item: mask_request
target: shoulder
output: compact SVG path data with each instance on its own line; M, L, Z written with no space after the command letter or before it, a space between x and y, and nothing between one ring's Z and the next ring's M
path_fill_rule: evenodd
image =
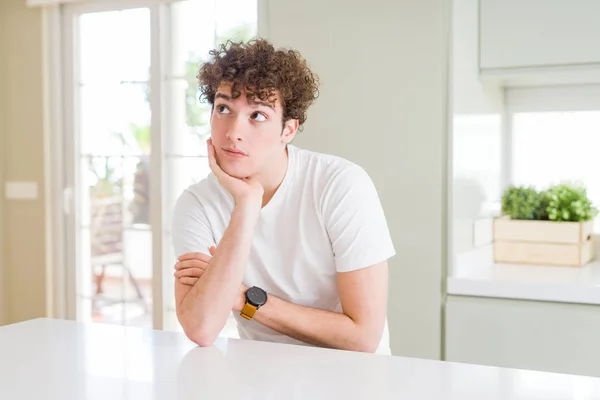
M218 193L218 189L211 180L210 175L208 177L188 187L181 193L177 199L172 213L171 228L171 235L174 251L179 255L190 252L199 251L206 252L212 244L216 243L214 235L211 215L214 214L214 207L220 203L214 200Z
M379 203L379 197L374 184L370 176L362 166L343 157L301 149L295 149L298 162L298 170L302 172L301 177L304 181L303 187L310 187L314 197L312 197L317 203L317 207L324 218L333 214L337 215L345 210L355 210L363 208L372 208Z
M302 175L308 187L315 187L318 192L315 197L320 220L327 233L333 252L337 272L347 272L374 265L390 258L395 252L390 236L384 211L374 183L364 167L342 157L300 150L299 158L306 159Z
M188 214L195 211L202 211L207 207L224 203L225 198L228 194L219 184L215 176L211 173L205 178L200 181L189 186L179 195L175 204L175 212L181 214Z
M358 164L340 156L303 149L298 148L294 148L295 154L298 160L298 166L299 170L304 171L314 182L318 182L324 191L338 188L341 186L353 186L367 184L371 184L371 178L364 168Z

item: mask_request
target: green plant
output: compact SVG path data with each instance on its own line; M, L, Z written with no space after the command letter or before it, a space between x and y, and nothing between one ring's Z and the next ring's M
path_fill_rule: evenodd
M575 184L563 183L551 187L543 193L543 201L548 219L554 221L569 221L578 222L591 220L597 216L599 211L593 205L588 197L586 188L580 185Z
M542 218L542 195L534 188L530 186L518 186L510 185L504 192L502 198L502 213L508 216L512 219L523 220L536 220Z
M600 211L592 203L588 197L586 188L581 185L569 183L562 183L551 187L541 192L530 186L509 186L504 192L502 198L502 214L518 220L549 220L559 222L565 221L578 222L587 221L596 217Z

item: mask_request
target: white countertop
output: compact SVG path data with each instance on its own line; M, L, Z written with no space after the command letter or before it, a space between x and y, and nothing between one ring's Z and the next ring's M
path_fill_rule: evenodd
M502 298L537 300L600 305L600 256L594 261L582 267L568 267L493 263L492 246L486 246L456 256L447 280L447 293L453 295L463 295Z
M514 370L416 359L222 338L212 347L198 348L181 333L149 330L94 324L87 325L68 321L38 319L0 328L0 399L42 399L53 400L108 399L303 399L379 399L458 400L556 400L560 399L589 400L600 398L600 379L529 371Z

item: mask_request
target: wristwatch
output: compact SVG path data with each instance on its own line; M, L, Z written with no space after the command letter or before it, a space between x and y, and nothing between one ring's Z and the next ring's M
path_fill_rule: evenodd
M267 299L267 293L262 289L258 287L254 286L249 288L246 292L246 302L243 308L240 313L242 317L248 320L251 320L256 312L260 307L266 303Z

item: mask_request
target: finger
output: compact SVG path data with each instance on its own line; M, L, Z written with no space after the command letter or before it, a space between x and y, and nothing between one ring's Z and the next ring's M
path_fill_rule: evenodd
M190 268L199 268L205 270L208 264L208 263L204 261L198 260L192 259L194 260L186 260L178 262L174 265L174 269L176 270L180 270Z
M216 247L215 246L211 246L209 250L209 251L212 257L213 256L214 256L216 251Z
M262 192L264 192L264 190L260 183L255 178L249 177L245 177L247 178L243 178L243 181L254 188Z
M208 265L207 262L202 261L198 260L185 260L187 261L182 261L177 263L175 266L175 270L180 270L192 268L198 268L204 270L205 270L207 265Z
M210 260L211 256L203 253L197 252L193 252L195 253L187 253L180 256L178 258L179 261L191 260L194 259L202 261L207 262Z
M216 152L215 148L212 144L212 140L209 139L209 141L207 141L208 146L208 150L209 166L217 178L221 178L226 175L225 173L218 164L216 158Z
M187 268L189 269L180 270L175 272L174 275L176 278L187 277L196 277L198 278L202 276L204 272L204 270L197 268Z
M182 277L184 278L179 279L180 283L191 286L194 286L198 280L198 278L186 277Z

